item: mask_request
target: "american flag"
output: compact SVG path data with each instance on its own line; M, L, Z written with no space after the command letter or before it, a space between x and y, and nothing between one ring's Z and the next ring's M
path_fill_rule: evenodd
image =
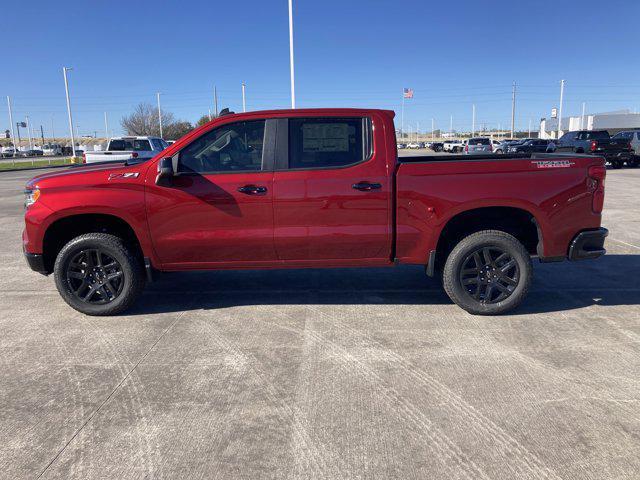
M408 88L404 88L403 91L403 98L413 98L414 91L413 90L413 89Z

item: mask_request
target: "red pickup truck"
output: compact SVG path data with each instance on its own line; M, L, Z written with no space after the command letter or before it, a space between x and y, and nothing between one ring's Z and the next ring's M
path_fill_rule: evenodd
M391 267L398 263L424 265L428 276L441 275L445 291L460 307L474 314L502 314L522 302L531 284L533 256L544 262L595 258L605 253L603 246L607 231L601 225L606 170L601 157L545 154L398 157L392 111L365 109L299 109L224 115L187 135L152 159L136 164L95 164L37 176L26 184L24 251L32 270L53 275L62 298L73 308L91 315L117 314L130 306L156 271L341 267Z

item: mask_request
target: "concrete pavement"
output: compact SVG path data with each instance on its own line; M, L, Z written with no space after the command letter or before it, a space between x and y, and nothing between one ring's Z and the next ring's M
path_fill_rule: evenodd
M535 285L524 305L511 316L474 318L455 306L421 268L188 273L164 275L148 289L129 315L107 318L86 317L70 309L58 296L53 280L29 271L21 255L22 187L30 172L0 172L0 345L0 478L155 478L284 479L635 479L640 471L640 292L637 279L640 262L640 216L635 206L640 170L608 171L605 224L611 231L608 256L593 262L535 265Z

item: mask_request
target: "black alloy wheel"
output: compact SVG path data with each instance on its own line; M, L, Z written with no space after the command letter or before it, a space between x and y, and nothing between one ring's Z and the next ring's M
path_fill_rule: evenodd
M90 315L113 315L121 313L131 307L143 290L145 283L145 276L141 252L135 245L117 236L108 233L94 232L80 235L70 240L57 254L53 270L56 286L64 301L77 311Z
M511 255L498 246L485 246L474 251L465 258L460 272L459 279L467 294L474 300L483 304L494 304L505 300L512 295L518 285L520 277L520 271L517 263Z
M444 288L449 297L458 305L469 313L481 315L495 315L505 313L517 307L526 296L532 281L532 266L530 253L519 240L507 232L496 230L483 230L471 234L460 240L447 257L442 274Z
M66 280L73 295L83 302L98 305L109 303L113 301L121 294L124 284L123 269L118 261L101 248L82 250L76 254L68 264L66 272Z

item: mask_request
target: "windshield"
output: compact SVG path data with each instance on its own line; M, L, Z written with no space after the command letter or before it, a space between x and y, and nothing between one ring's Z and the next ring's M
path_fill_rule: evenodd
M589 131L587 132L583 132L582 137L583 140L602 139L606 139L610 138L608 132L606 131Z
M488 138L473 138L468 141L470 143L468 144L483 145L490 145L491 143L490 139Z
M633 132L627 131L628 132L622 131L624 132L620 132L614 135L612 138L619 139L624 139L631 140L633 137Z

